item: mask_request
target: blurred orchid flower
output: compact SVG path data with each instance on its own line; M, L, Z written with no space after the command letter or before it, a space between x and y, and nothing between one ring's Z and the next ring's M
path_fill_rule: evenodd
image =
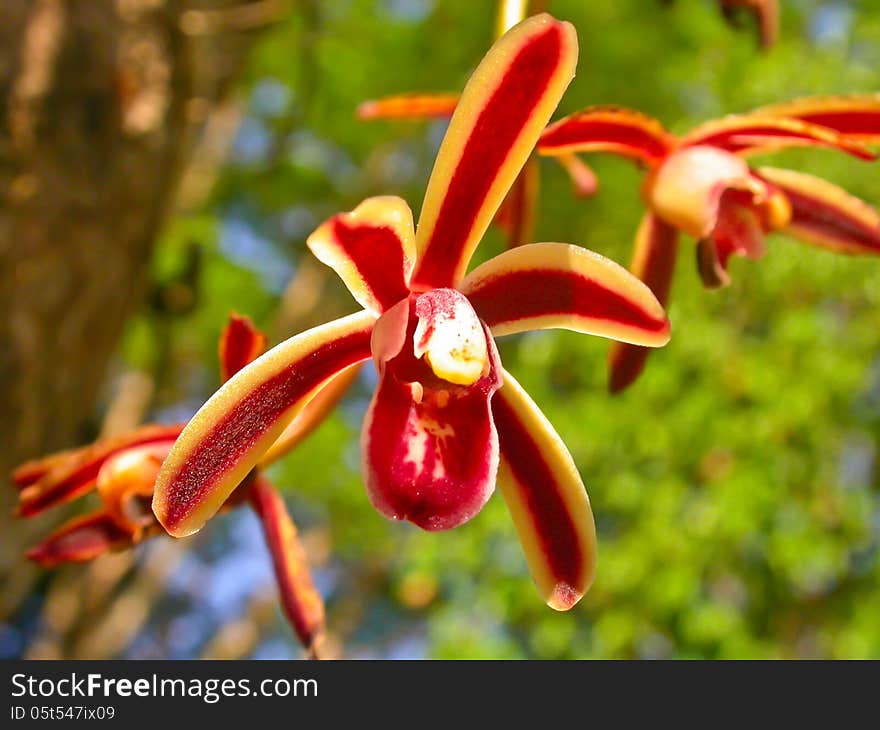
M662 307L644 284L613 262L581 248L561 243L530 244L508 251L465 275L471 255L573 76L578 52L574 28L543 14L520 23L495 43L464 89L441 147L428 185L417 232L407 203L396 197L370 198L351 212L329 218L307 240L312 253L338 273L364 310L291 337L240 371L200 409L177 440L159 475L152 508L170 534L181 537L199 530L224 503L313 394L338 373L372 357L380 378L361 431L362 474L371 503L386 517L410 521L427 530L445 530L466 522L481 510L499 480L537 586L547 602L558 610L570 609L590 586L595 567L595 531L588 498L571 456L541 411L501 365L493 336L557 326L649 346L664 345L670 329Z
M96 490L102 504L100 509L69 521L28 552L28 557L48 569L68 562L87 562L111 551L127 549L163 531L150 508L159 471L173 444L184 428L184 424L166 426L146 425L120 437L104 439L86 447L51 455L20 466L13 474L13 482L20 490L18 516L30 517ZM314 653L322 635L324 620L323 603L311 580L304 552L282 498L259 468L253 470L226 503L227 508L249 501L261 523L272 559L285 614L305 647ZM259 463L262 468L296 446L322 421L351 383L354 371L340 374L310 401ZM267 339L246 317L232 315L222 334L219 345L221 371L224 382L265 351Z
M678 233L686 233L697 240L697 264L705 286L711 288L728 284L727 262L733 254L758 259L764 252L764 235L778 230L841 254L880 254L880 218L876 210L832 183L804 173L768 167L751 168L745 160L749 155L800 146L838 149L865 161L876 159L864 143L880 142L880 94L827 98L805 98L705 123L679 138L666 131L660 123L637 112L618 108L590 108L561 120L545 129L537 148L545 155L600 151L623 155L648 169L641 193L648 209L638 230L631 271L649 285L663 305L667 302L676 257ZM638 346L614 344L611 348L609 386L614 393L633 383L642 370L649 351Z
M767 50L775 44L779 35L779 11L778 0L717 0L724 16L730 24L736 26L740 25L739 15L747 13L752 15L756 21L759 39L762 50Z

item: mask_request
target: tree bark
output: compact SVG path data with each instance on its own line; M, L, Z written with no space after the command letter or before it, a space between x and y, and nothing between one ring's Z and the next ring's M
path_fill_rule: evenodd
M8 519L12 493L6 476L18 462L87 438L89 422L105 370L127 318L144 294L152 245L173 203L180 176L208 116L224 95L258 28L281 16L285 4L272 0L1 0L0 5L0 373L0 530L3 534L0 579L13 560L21 561L19 540L13 537Z

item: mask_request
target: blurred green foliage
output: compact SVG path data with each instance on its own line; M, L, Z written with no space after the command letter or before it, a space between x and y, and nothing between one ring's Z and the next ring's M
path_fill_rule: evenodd
M652 356L643 379L619 398L605 394L606 341L565 332L547 332L504 339L501 358L545 411L571 449L591 495L601 543L597 581L585 600L566 615L547 609L534 590L504 505L497 495L477 518L451 533L430 534L384 520L369 505L358 475L357 431L369 394L370 373L335 416L273 472L301 524L328 526L339 577L328 597L330 631L345 623L347 653L383 654L401 634L417 636L425 655L437 657L880 657L880 497L876 446L880 428L880 261L837 256L776 235L763 261L734 261L732 287L715 293L700 288L689 245L684 245L670 305L672 344ZM152 369L161 378L163 407L191 411L216 387L215 338L232 307L271 329L284 284L308 255L303 240L322 219L374 194L400 194L417 210L444 124L357 121L353 110L365 99L408 91L457 91L492 41L493 4L486 0L304 0L260 41L238 94L244 111L241 127L212 197L202 208L173 220L154 264L158 282L175 276L193 244L204 249L196 305L185 317L146 311L132 322L121 356L128 365ZM782 41L762 55L752 33L729 29L710 0L588 2L549 0L550 12L575 24L580 38L580 66L558 114L599 103L621 104L655 116L679 133L705 119L796 96L876 90L880 79L880 8L868 3L782 0ZM626 264L641 211L638 171L622 160L593 156L602 190L589 202L575 199L561 170L542 160L542 195L537 240L574 241ZM879 168L821 149L775 155L771 163L823 174L873 203L880 201ZM500 250L500 237L492 231L479 254ZM347 302L331 277L326 301Z

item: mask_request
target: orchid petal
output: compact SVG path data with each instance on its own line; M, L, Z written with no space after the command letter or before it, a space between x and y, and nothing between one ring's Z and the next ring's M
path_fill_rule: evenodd
M767 167L758 169L759 175L783 192L790 202L792 213L791 220L785 230L793 235L806 241L840 253L853 254L880 254L880 216L875 208L828 181L804 173Z
M260 467L266 467L281 458L305 440L324 420L335 408L357 378L360 368L358 364L347 368L329 380L304 407L261 458L259 463Z
M352 211L331 217L309 236L307 244L317 258L335 270L360 304L378 315L406 297L409 293L408 283L413 264L415 250L412 214L406 202L397 197L384 196L367 199Z
M597 192L599 183L596 175L590 167L574 153L556 155L554 158L565 170L570 178L575 195L582 198L588 198L592 196Z
M741 155L764 153L791 147L816 146L837 149L864 160L872 161L877 157L859 141L828 128L797 119L778 117L760 114L732 115L700 125L681 139L681 146L707 145Z
M51 568L67 562L84 562L92 560L108 552L135 544L132 532L123 527L104 510L100 510L85 516L72 519L63 525L43 541L27 552L27 557L45 568Z
M547 127L542 134L538 143L538 151L544 155L556 155L579 152L608 152L644 162L649 165L654 165L672 150L675 144L675 138L665 130L660 122L639 112L623 108L598 106L589 108L564 118Z
M577 53L576 33L571 25L542 14L530 18L516 26L494 44L467 84L440 148L426 193L417 230L418 261L412 283L415 290L454 286L462 277L473 252L486 230L501 202L529 156L540 134L574 75Z
M452 116L458 103L459 94L402 94L364 102L357 108L357 117L362 120L393 119L422 120L436 118L447 118Z
M649 212L644 215L636 236L634 256L630 271L647 285L655 295L659 303L665 307L668 301L678 248L678 233L676 229ZM634 382L642 372L646 359L652 350L636 345L614 342L609 353L609 390L613 393L620 392Z
M375 320L369 312L359 312L294 336L273 348L235 375L206 402L184 429L167 458L157 480L153 509L160 522L172 536L181 537L197 532L242 481L317 390L340 371L369 357L370 334Z
M256 328L248 317L232 313L220 336L218 347L222 382L229 380L235 373L255 359L267 348L267 338L265 334Z
M822 97L805 97L763 107L752 113L761 116L774 116L792 118L829 128L842 134L870 143L880 143L880 93Z
M732 201L728 204L719 204L717 220L712 232L707 238L698 241L697 252L698 271L706 288L712 289L727 286L731 281L727 270L729 258L733 255L740 255L755 259L761 258L765 252L764 233L760 219L756 211L750 206Z
M507 239L507 248L514 248L532 240L534 226L540 175L539 167L534 159L529 159L526 163L498 210L493 223L506 233Z
M26 517L35 515L53 506L66 503L90 491L95 485L100 469L107 459L120 452L135 446L172 442L183 430L184 424L165 426L152 425L143 427L121 436L101 440L87 447L70 452L69 458L58 462L35 482L21 490L17 515Z
M589 498L570 454L561 439L543 413L511 375L505 371L503 386L493 398L492 410L499 436L501 454L498 484L515 524L532 576L544 600L555 610L569 610L586 592L594 579L596 562L596 534Z
M259 475L254 480L249 490L250 502L262 525L266 541L272 560L284 612L301 643L314 655L323 637L324 627L324 604L310 576L306 554L298 537L296 527L288 512L282 497L263 475Z
M562 328L654 347L664 345L670 339L669 324L663 309L648 287L615 262L578 246L558 243L541 243L523 246L504 253L476 268L464 281L461 288L481 318L489 325L496 336L543 328Z
M444 530L460 525L478 513L494 489L498 460L498 441L490 410L491 397L501 384L500 365L493 341L486 328L480 325L488 359L485 373L467 385L456 384L439 378L416 350L416 344L425 344L424 334L434 328L430 323L419 336L416 331L425 320L419 317L417 301L400 303L377 323L373 348L379 371L379 383L363 424L361 439L362 475L371 501L378 511L392 519L406 519L427 530Z

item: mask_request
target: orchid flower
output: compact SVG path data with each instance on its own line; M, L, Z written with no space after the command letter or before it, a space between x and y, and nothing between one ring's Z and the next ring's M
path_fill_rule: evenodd
M590 586L595 567L595 531L589 501L573 460L545 416L501 364L493 337L554 326L650 346L662 346L669 338L668 318L649 289L617 264L578 247L559 243L531 244L512 249L465 274L471 255L573 76L578 52L575 31L570 25L541 14L520 23L495 43L467 84L443 141L428 185L417 231L408 204L396 197L370 198L351 212L331 217L307 239L311 251L339 274L363 310L291 337L240 371L198 411L175 443L158 477L153 509L168 533L180 537L198 531L225 502L312 395L338 373L372 357L379 379L361 431L361 468L369 499L381 514L395 520L407 520L426 530L448 530L476 516L493 492L497 475L541 596L555 609L570 609Z
M843 254L880 254L880 217L875 210L828 181L800 172L769 167L751 168L744 159L751 155L800 145L836 148L866 161L875 159L864 143L880 141L880 95L830 98L806 98L703 124L681 137L672 136L659 122L628 109L593 107L556 122L545 130L537 147L542 154L552 155L596 151L612 152L635 161L648 169L641 193L647 208L637 233L631 271L650 286L660 302L666 305L676 258L679 232L697 239L697 264L705 286L711 288L728 284L727 264L733 254L758 259L764 252L764 235L779 230L806 241ZM610 353L609 389L614 393L629 386L641 373L649 351L638 346L614 344Z
M185 425L146 425L121 436L101 440L89 446L52 455L20 466L13 474L13 482L20 490L17 514L26 518L96 490L102 504L101 508L84 516L73 518L28 552L28 557L48 569L67 562L87 562L111 551L127 549L163 532L150 508L159 469ZM323 632L324 606L309 574L306 557L282 498L259 468L254 470L226 504L230 507L248 501L261 522L271 556L285 614L304 646L314 654ZM301 442L323 419L349 385L352 373L342 373L310 402L261 461L261 466L266 466ZM244 317L233 315L224 329L219 346L222 377L226 381L263 352L267 339Z

